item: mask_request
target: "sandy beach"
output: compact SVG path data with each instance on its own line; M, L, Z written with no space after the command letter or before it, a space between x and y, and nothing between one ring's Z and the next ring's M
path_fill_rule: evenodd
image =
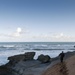
M62 63L58 63L47 69L42 75L75 75L75 55L72 56L67 59Z

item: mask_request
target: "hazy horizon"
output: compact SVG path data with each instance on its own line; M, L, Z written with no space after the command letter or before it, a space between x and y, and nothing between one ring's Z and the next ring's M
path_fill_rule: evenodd
M0 0L0 42L75 42L75 1L73 0Z

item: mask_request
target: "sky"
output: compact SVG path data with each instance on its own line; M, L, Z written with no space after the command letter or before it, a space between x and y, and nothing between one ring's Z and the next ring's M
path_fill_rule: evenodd
M75 42L75 1L73 0L0 0L0 42Z

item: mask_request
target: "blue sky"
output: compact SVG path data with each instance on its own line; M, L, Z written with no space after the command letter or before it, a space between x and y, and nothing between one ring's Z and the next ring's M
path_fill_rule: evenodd
M75 41L75 1L73 0L0 0L0 42L30 42L35 41L33 42L38 41L38 42L40 41L45 42L49 41L47 42L61 41L59 42L64 41L62 42L67 41Z

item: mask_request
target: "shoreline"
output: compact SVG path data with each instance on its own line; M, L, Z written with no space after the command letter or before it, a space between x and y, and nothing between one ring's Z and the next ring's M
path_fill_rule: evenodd
M65 58L64 62L63 63L59 62L55 64L51 67L48 67L48 69L44 71L45 72L41 75L75 75L75 51L72 56L72 52L70 56L68 55L70 57ZM69 54L70 54L70 53L69 52Z
M40 61L37 60L30 60L30 61L26 61L24 62L24 61L21 61L15 64L14 64L14 66L10 65L10 63L7 63L7 64L0 66L0 72L4 73L5 72L5 75L20 75L20 73L22 73L22 75L24 74L26 75L26 74L42 75L44 71L45 72L48 68L52 68L52 66L53 66L61 61L59 60L59 56L56 57L51 59L51 62L48 62L48 63L41 63ZM75 51L72 52L67 52L67 53L65 53L65 58L64 59L64 61L66 60L75 54ZM20 73L17 73L14 71L13 70L16 70L19 69L17 72L20 71ZM26 71L23 71L22 69L20 69L20 67L25 69ZM0 75L4 75L0 73ZM29 64L26 63L29 63ZM29 64L31 64L29 65ZM25 66L23 67L23 66ZM28 67L28 66L30 66ZM34 64L33 63L34 63ZM25 68L24 68L25 67ZM27 67L27 68L26 67ZM30 72L30 73L29 72Z

